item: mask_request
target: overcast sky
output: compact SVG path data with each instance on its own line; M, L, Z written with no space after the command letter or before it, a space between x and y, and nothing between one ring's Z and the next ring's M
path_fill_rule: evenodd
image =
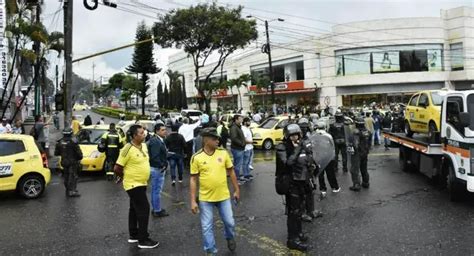
M270 22L270 31L273 27L280 29L270 34L272 42L283 42L300 38L310 35L316 36L329 31L333 25L346 22L405 17L440 17L440 9L448 9L463 6L474 7L474 0L452 0L448 1L432 0L387 1L347 0L294 0L290 1L278 0L253 0L249 1L223 0L219 4L234 7L240 4L244 6L243 16L251 15L266 19L284 18L284 22ZM74 0L73 47L73 59L134 42L137 23L143 20L150 26L156 21L158 16L172 9L181 8L207 1L139 0L114 0L120 7L116 9L101 5L94 11L90 11L84 8L82 0ZM87 79L92 79L92 64L95 63L95 78L108 77L115 73L123 71L131 62L133 47L123 50L93 58L73 65L74 72ZM62 30L63 22L62 2L58 0L45 0L43 12L43 21L49 31ZM156 48L155 58L158 66L166 69L168 56L178 50L172 49L160 49ZM263 40L263 23L259 21L259 40ZM62 61L52 56L51 61L52 67L56 64L62 65ZM299 28L299 32L293 33L291 28Z

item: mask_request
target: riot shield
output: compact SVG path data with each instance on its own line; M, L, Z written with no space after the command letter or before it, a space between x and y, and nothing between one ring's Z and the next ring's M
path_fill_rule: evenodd
M313 153L313 158L319 166L321 170L325 169L331 160L335 159L335 150L334 143L332 137L328 134L323 134L315 133L308 137L311 142Z
M344 125L344 129L346 141L346 145L347 147L354 146L354 132L356 128L354 123L350 124L348 124ZM348 165L349 171L352 167L352 162L353 156L351 153L347 152L347 160L349 167ZM347 148L346 149L347 151Z

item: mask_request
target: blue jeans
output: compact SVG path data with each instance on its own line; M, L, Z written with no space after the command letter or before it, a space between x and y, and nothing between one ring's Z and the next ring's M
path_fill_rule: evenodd
M374 132L374 145L379 145L380 143L380 129L375 129Z
M233 158L233 163L236 176L238 178L240 177L240 173L242 169L243 163L244 154L244 150L241 150L231 149L231 151Z
M235 235L235 222L233 217L233 213L231 205L231 201L232 200L228 199L223 201L217 202L207 202L201 201L199 202L200 216L203 238L203 244L205 252L213 253L217 253L213 229L214 224L213 215L213 210L214 206L218 208L219 214L224 224L224 235L227 240L233 239Z
M183 171L184 167L183 156L178 154L171 154L169 158L168 158L170 165L171 179L174 180L176 179L176 166L178 170L178 176L179 180L182 180L183 178Z
M161 172L160 168L151 167L151 199L152 211L156 213L160 212L162 210L161 205L161 194L165 178L166 171Z
M249 167L251 163L252 155L253 150L246 150L244 151L243 160L243 173L244 177L249 177L250 175L250 169Z

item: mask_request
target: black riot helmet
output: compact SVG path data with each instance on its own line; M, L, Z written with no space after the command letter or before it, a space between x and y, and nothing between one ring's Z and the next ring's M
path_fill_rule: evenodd
M356 127L357 128L361 130L365 130L366 128L365 124L365 120L363 118L359 117L355 119L355 123Z
M290 124L286 126L284 130L284 137L287 139L289 139L290 136L297 134L301 136L301 131L302 133L300 126L297 124Z
M344 122L344 117L342 113L341 112L337 112L335 115L335 118L336 122L340 123Z
M67 128L63 129L62 133L64 137L71 137L73 133L73 130L70 128Z

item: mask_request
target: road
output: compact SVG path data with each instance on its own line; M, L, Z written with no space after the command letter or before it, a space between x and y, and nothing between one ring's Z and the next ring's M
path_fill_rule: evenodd
M325 199L315 204L324 212L324 216L310 223L304 223L304 230L308 233L312 247L307 255L474 255L474 246L472 242L474 211L474 201L471 196L465 202L453 203L449 201L447 191L436 188L429 179L418 173L405 173L399 170L397 150L384 151L382 147L376 147L369 157L369 172L371 176L371 187L358 193L350 191L350 175L339 172L337 178L343 190L337 194L329 192ZM100 175L83 174L78 185L82 198L65 198L61 178L55 174L45 194L37 200L24 200L12 193L0 193L0 255L24 255L28 254L45 255L149 255L153 254L168 255L200 255L202 251L199 217L191 214L188 205L189 176L185 174L185 182L173 187L167 175L163 194L164 206L172 216L161 218L150 217L150 234L162 244L155 250L138 250L135 246L127 244L128 197L121 186L107 181ZM287 255L286 243L286 217L284 213L283 198L274 192L274 155L272 151L257 151L254 167L255 180L241 187L241 202L234 210L237 228L237 255ZM217 219L215 232L220 255L229 255L222 233L222 223Z

